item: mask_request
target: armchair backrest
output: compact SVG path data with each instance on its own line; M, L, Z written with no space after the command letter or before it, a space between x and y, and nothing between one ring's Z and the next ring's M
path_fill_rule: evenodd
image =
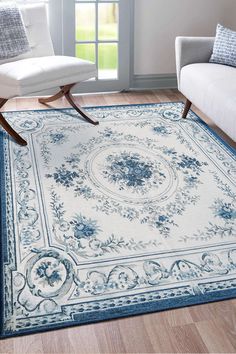
M47 18L46 7L44 4L33 4L31 5L21 6L20 9L25 27L26 27L27 36L30 44L31 51L22 55L6 60L0 60L0 65L8 62L12 62L23 59L34 57L50 56L54 55L54 51L49 29Z

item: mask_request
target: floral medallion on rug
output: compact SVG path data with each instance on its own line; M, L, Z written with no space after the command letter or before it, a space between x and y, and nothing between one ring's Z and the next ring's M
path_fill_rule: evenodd
M1 336L4 337L86 323L231 298L236 294L236 153L228 147L192 112L187 120L181 118L183 103L165 103L144 105L101 107L90 108L90 113L101 122L96 127L82 121L72 109L12 112L6 113L6 117L28 142L28 147L20 147L1 131L0 138L1 183Z

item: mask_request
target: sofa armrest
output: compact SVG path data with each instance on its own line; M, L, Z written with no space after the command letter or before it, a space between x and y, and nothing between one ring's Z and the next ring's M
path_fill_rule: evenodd
M176 61L176 65L178 84L178 88L180 83L180 75L181 69L185 66L189 64L198 63L208 63L212 53L214 42L215 37L177 37L175 43Z

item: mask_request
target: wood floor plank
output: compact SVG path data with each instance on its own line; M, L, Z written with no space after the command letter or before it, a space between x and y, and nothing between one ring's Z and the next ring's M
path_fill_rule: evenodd
M194 323L194 321L189 310L189 308L185 307L186 308L175 309L171 311L167 311L162 313L162 314L165 318L167 322L170 327L175 327L182 326Z
M73 342L68 334L68 330L66 329L64 330L59 330L58 333L55 331L45 332L44 334L40 335L42 343L43 351L43 353L47 352L50 353L57 352L55 353L65 354L69 353L73 354L77 352L73 349Z
M95 324L74 327L66 329L4 340L0 341L0 354L27 354L42 353L46 354L103 353L208 353L236 353L236 300L230 300L162 312ZM107 94L81 95L76 99L82 106L94 106L149 103L184 101L184 97L176 90L153 90L149 91L136 91ZM37 98L28 98L26 99L14 99L9 101L3 110L46 109L45 105L39 104ZM192 109L205 121L227 142L236 149L236 144L211 122L209 118L203 115L196 107ZM50 107L61 108L70 106L62 99L52 103Z
M125 347L125 353L152 353L157 352L157 348L153 348L153 346L150 340L148 340L149 336L148 335L148 329L145 325L144 320L142 316L136 317L131 317L120 320L119 328Z
M236 349L233 345L228 337L226 332L226 328L222 326L222 324L220 320L210 320L206 321L202 321L195 324L198 331L200 335L202 340L205 344L210 354L211 353L235 353Z
M10 340L0 340L0 354L10 354L14 353L14 340L12 339L8 339Z
M116 319L115 321L108 321L103 323L99 323L93 326L94 331L97 339L99 350L99 352L114 353L124 353L125 351L125 346L121 332ZM122 320L119 321L122 323Z
M144 325L147 330L148 336L145 340L150 341L154 349L155 353L178 353L178 350L176 346L175 339L171 330L171 328L168 323L168 317L167 312L161 312L157 314L151 314L143 316ZM172 311L167 311L170 312Z
M95 331L95 325L86 325L84 326L74 327L63 330L61 334L62 340L66 335L69 339L70 343L70 350L67 351L71 354L81 353L80 352L84 354L94 353L100 353L100 349L99 344Z
M36 334L34 335L17 337L13 339L12 338L14 345L14 349L13 353L22 354L44 354L43 343L41 334ZM46 335L45 339L46 341L47 336Z
M175 327L171 329L172 335L175 339L176 347L175 345L176 351L176 352L181 353L207 353L209 352L207 347L204 342L201 335L198 331L195 325L196 324L188 324L190 325L180 326L175 326Z
M194 322L198 322L204 320L210 320L215 318L220 319L226 318L230 321L232 321L236 319L236 308L234 308L233 303L236 301L232 300L222 301L207 304L199 305L194 307L190 307L189 310L194 321Z

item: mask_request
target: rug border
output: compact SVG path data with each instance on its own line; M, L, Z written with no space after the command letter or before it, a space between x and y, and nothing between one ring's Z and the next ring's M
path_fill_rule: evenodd
M78 314L79 318L77 323L74 321L69 321L62 324L42 326L34 329L26 329L13 333L3 333L4 321L2 315L0 318L0 339L5 339L30 334L34 334L43 332L89 324L133 316L138 316L162 311L166 311L184 307L195 306L197 305L229 300L235 298L235 291L231 289L227 290L217 291L214 294L214 299L212 299L212 293L208 294L195 295L189 296L185 299L182 297L180 298L160 300L157 302L136 304L134 311L130 306L122 307L122 312L118 313L117 308L101 311L93 312L92 316L88 319L88 314ZM4 199L5 191L4 164L4 160L0 159L2 162L0 165L0 234L1 239L5 230L4 222L6 223L5 217L3 211L6 206ZM179 103L184 105L183 101L177 101L175 102L163 102L153 103L129 104L94 106L86 106L87 109L95 109L130 107L167 105ZM194 112L191 109L191 112L199 123L203 124L206 129L215 139L235 156L236 156L236 150L226 142ZM3 243L0 238L0 314L4 314L4 291L3 287L4 277L3 257L4 257ZM6 111L3 113L26 112L39 112L71 110L73 111L73 108L53 108L49 109ZM0 134L0 157L4 156L4 140L9 138L4 134Z
M183 101L179 100L180 101L162 102L151 103L123 104L110 105L94 106L83 106L84 109L113 108L120 107L127 107L132 106L130 107L143 106L155 106L162 105L177 104L181 103L184 107L185 103ZM236 156L236 149L231 146L209 126L206 122L202 120L200 116L192 110L190 108L190 111L195 117L197 121L204 125L207 130L221 143L227 148ZM71 107L57 108L51 107L53 108L41 109L31 109L17 110L11 111L13 110L7 110L2 113L26 112L39 112L56 111L60 111L67 110L76 111ZM80 123L84 123L86 124L87 122L81 119ZM226 133L225 134L228 136ZM232 140L230 137L229 138Z
M4 156L4 138L5 134L0 134L0 338L2 338L3 329L4 325L3 315L4 311L4 285L3 287L4 281L4 242L2 241L3 235L4 235L6 230L4 225L6 225L6 218L3 212L4 208L6 211L5 194L5 187L4 168L5 166L4 161L5 160L1 157ZM1 162L2 159L2 163Z
M188 296L188 299L183 299L183 297L177 299L172 300L168 299L152 303L142 304L135 304L135 311L130 310L130 306L126 306L122 307L122 312L117 313L117 309L112 309L101 311L93 312L93 317L89 318L83 318L88 316L88 314L79 314L80 317L77 321L79 322L72 321L68 321L62 324L53 324L45 326L41 326L35 329L25 329L15 333L8 333L0 334L0 340L5 339L23 336L24 335L35 334L62 329L67 329L71 327L77 327L82 325L86 325L95 324L101 322L116 320L125 318L138 316L166 311L169 311L186 307L202 305L210 303L218 302L223 301L229 301L235 298L234 290L225 290L221 291L217 291L214 295L214 299L211 300L212 294L205 294ZM228 295L229 292L232 292L232 295ZM169 303L170 308L167 308Z

